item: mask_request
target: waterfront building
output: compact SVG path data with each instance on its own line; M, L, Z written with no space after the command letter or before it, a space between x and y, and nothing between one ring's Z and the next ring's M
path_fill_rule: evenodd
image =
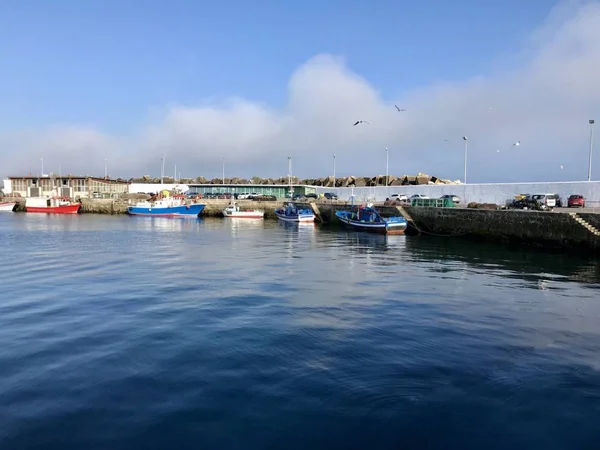
M188 184L190 192L196 193L204 195L209 194L247 194L270 195L274 196L280 199L286 198L290 190L290 185L276 184L271 185L263 184L223 184L219 185L211 184ZM316 191L314 187L302 185L293 185L293 193L305 195L303 194L313 193Z
M71 175L61 176L54 175L48 176L30 176L13 176L3 180L5 195L15 195L23 197L42 197L53 196L75 198L111 198L123 194L128 193L129 182L122 180L107 179L103 178L84 176L75 176Z
M129 193L155 193L164 189L171 190L178 190L183 192L206 195L215 194L247 194L272 195L280 199L287 198L290 191L290 186L286 184L202 184L195 183L177 184L143 183L132 183L129 187ZM315 186L298 185L293 185L293 193L303 195L317 192Z

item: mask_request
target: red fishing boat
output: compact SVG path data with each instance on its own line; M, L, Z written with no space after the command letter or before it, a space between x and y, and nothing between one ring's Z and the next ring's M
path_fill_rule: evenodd
M26 212L33 213L60 214L77 214L81 208L81 204L72 202L68 199L63 197L53 197L51 198L27 198L26 201L25 208Z

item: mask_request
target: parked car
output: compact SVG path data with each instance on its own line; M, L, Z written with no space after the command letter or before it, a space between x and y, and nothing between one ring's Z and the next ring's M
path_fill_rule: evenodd
M304 197L306 198L310 198L317 199L317 194L313 193L308 193L310 194L305 194Z
M556 200L554 194L535 194L533 195L532 195L531 199L538 202L542 205L542 209L551 209L555 207L556 205Z
M253 201L276 201L277 199L278 198L274 195L268 195L264 194L262 195L254 195L252 198Z
M329 200L338 200L338 196L334 193L331 193L327 192L323 194L324 198L328 199Z
M447 194L442 196L441 195L440 199L448 199L452 200L455 204L459 204L461 200L460 197L457 196L452 194Z
M413 201L411 200L425 199L429 199L429 196L422 194L415 194L408 198L408 200Z
M409 200L408 199L408 197L404 194L393 194L388 198L386 198L386 201L400 201L400 202Z
M510 209L535 210L542 210L546 208L543 204L539 202L530 198L525 197L520 199L516 199L509 204L508 207Z
M569 208L574 207L578 207L585 208L585 199L582 195L578 194L574 194L569 197L567 201L567 205Z
M559 194L551 194L554 198L556 203L556 207L563 207L562 200Z

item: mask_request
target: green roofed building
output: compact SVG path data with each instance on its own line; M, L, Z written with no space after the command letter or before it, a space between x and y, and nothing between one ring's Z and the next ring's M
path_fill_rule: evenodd
M272 195L282 199L289 197L290 185L275 185L253 184L194 184L186 183L189 188L189 192L203 195L210 194L244 194L267 195ZM293 185L293 193L303 195L316 192L315 188L311 186L299 185Z

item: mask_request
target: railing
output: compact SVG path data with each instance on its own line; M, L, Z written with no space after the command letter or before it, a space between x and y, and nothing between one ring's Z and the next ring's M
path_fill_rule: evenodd
M438 198L436 199L411 199L411 206L435 207L440 208L452 208L456 206L456 205L452 200L447 198L445 199Z

